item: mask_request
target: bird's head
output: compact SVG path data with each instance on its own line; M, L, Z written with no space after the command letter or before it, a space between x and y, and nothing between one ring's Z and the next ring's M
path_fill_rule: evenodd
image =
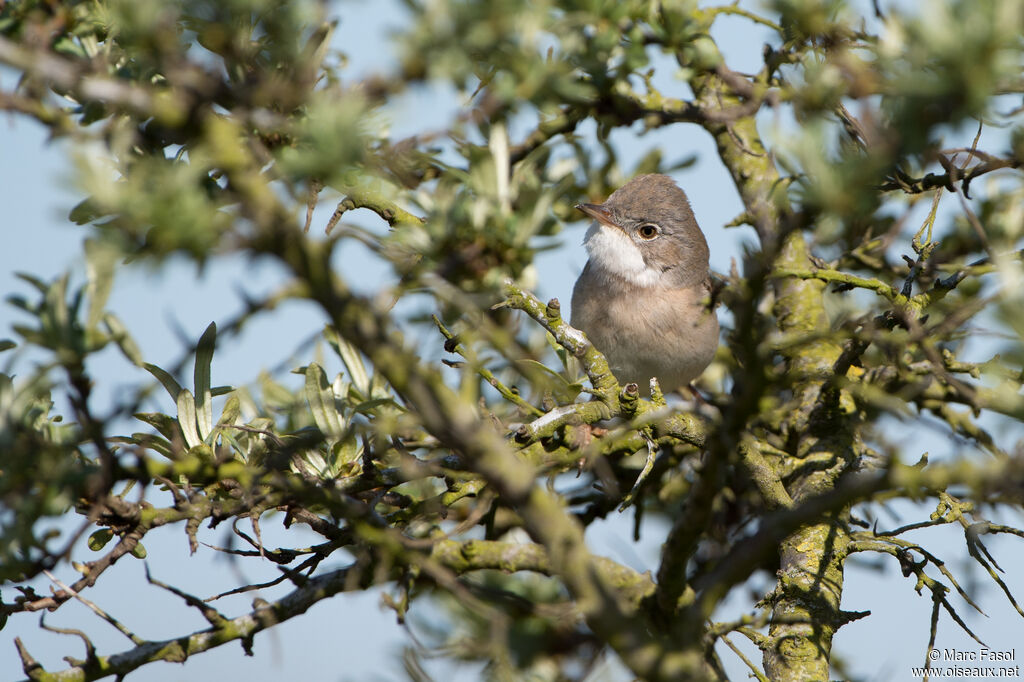
M689 286L705 277L708 269L708 246L691 209L686 195L668 175L652 174L639 176L618 189L602 204L581 203L576 207L596 221L588 231L584 243L594 265L639 286Z

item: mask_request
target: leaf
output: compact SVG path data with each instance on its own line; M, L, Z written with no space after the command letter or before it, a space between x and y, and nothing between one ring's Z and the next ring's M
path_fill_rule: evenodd
M335 460L332 473L336 476L345 466L359 461L362 455L363 449L362 445L358 442L354 434L335 445L332 452Z
M183 389L178 393L177 406L178 414L177 416L186 444L190 449L203 443L203 439L200 437L196 421L196 410L195 401L190 391Z
M552 334L546 332L545 339L549 346L555 353L559 359L568 375L575 377L580 375L581 373L577 359L573 356L563 347L557 342Z
M188 455L199 459L204 462L213 462L216 458L213 448L209 444L201 443L189 449Z
M29 313L35 315L37 311L35 309L24 296L13 294L6 297L6 302L10 305Z
M24 326L25 325L13 324L12 329L26 341L30 344L45 346L46 339L34 329Z
M69 213L69 220L74 223L80 225L85 225L106 215L92 198L86 198L73 207Z
M226 401L220 418L218 422L218 426L229 425L233 425L237 423L241 412L241 402L237 396L232 395Z
M547 380L546 388L551 391L560 402L572 402L582 391L584 386L579 382L571 382L561 374L553 370L542 363L531 359L520 359L515 362L527 378L539 385L544 385L540 382Z
M240 460L249 464L249 453L234 433L228 430L218 432L222 442L230 446L237 455ZM253 462L259 466L262 462Z
M181 441L183 437L179 422L175 419L162 413L134 413L134 417L148 424L154 428L169 441Z
M216 341L216 322L211 322L199 340L196 350L194 377L194 384L199 435L204 439L211 433L213 427L211 381L211 367Z
M115 270L115 265L118 259L118 253L112 245L92 239L86 239L84 245L86 260L86 269L87 277L86 292L88 300L88 310L86 320L86 329L91 330L96 328L102 318L113 285Z
M145 547L141 542L137 542L130 551L131 555L139 559L145 559L148 555L147 551Z
M217 435L226 436L231 430L230 428L239 422L241 411L241 402L237 396L231 395L226 401L216 427L213 431L214 437L214 443Z
M532 359L520 359L515 362L528 377L531 377L537 373L529 370L538 370L552 378L557 379L557 383L567 385L571 384L564 376L540 362Z
M371 379L371 388L369 397L372 399L393 399L392 393L386 380L383 376L376 372ZM401 407L396 404L396 406Z
M326 327L324 334L329 343L341 359L351 379L352 383L359 392L363 398L369 398L371 389L370 379L360 354L357 349L344 339L331 327Z
M130 444L146 448L155 452L169 459L175 459L173 453L173 449L169 441L159 436L147 433L135 432L129 437L116 436L108 438L109 442ZM168 418L174 426L177 430L177 423L172 419Z
M108 312L103 316L103 321L112 339L127 359L135 365L140 367L144 365L142 357L141 351L129 333L124 325L115 314Z
M330 467L323 455L319 450L307 450L303 458L312 466L316 469L317 473L322 476L330 474Z
M92 533L87 540L88 547L93 551L101 551L109 542L113 536L112 531L108 528L103 528Z
M291 391L281 384L275 381L269 373L264 371L260 373L259 381L263 400L268 408L282 410L291 408L296 400Z
M17 345L15 342L9 339L0 339L0 352L1 352L15 348Z
M233 439L238 442L239 450L247 464L255 466L260 466L264 465L269 448L268 437L265 433L261 433L249 431L240 431ZM248 427L272 433L274 426L273 420L265 417L259 417L249 422Z
M70 309L66 298L68 285L69 275L65 273L46 289L44 304L40 317L45 337L43 343L48 347L55 349L59 347L66 348L74 348L78 347L72 335L74 331L71 322L74 318L77 311L77 302L73 302Z
M51 48L56 52L60 54L75 58L86 59L90 56L80 44L73 39L71 35L62 35L54 41Z
M572 402L583 392L583 383L575 382L554 391L555 399L560 403L567 403Z
M354 411L363 414L373 413L377 408L385 405L389 405L393 407L401 407L391 398L375 398L377 399L368 400L357 404L351 408Z
M179 395L182 391L181 387L173 377L166 371L150 363L144 363L142 366L160 382L171 396L172 400L177 401Z
M315 422L320 431L332 441L340 438L344 431L344 424L335 404L335 397L322 368L314 362L305 368L305 396Z
M39 291L43 295L47 294L49 287L43 280L30 274L21 272L17 272L14 276L30 284Z

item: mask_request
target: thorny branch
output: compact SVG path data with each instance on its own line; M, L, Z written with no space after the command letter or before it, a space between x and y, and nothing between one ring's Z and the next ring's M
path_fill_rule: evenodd
M100 56L86 60L0 35L0 61L22 72L27 93L44 85L85 108L101 104L137 126L128 157L165 160L169 139L182 168L203 158L202 189L219 196L214 210L246 224L221 247L273 260L294 275L291 284L250 305L229 327L238 329L256 313L290 301L312 301L350 347L339 351L347 371L296 408L281 399L278 413L243 424L237 413L216 424L217 435L186 444L185 422L203 421L202 396L177 388L178 415L150 415L154 433L107 439L107 424L89 412L90 378L80 366L69 374L78 421L75 443L89 443L103 469L81 504L115 546L81 568L83 577L43 597L26 588L2 613L56 609L84 591L155 528L181 523L194 551L200 525L249 519L257 537L234 530L251 548L221 550L274 563L282 575L205 600L153 579L202 614L210 628L164 642L143 641L93 603L93 610L131 638L134 649L101 657L83 633L88 659L51 675L17 642L25 671L33 679L89 679L126 674L154 660L178 660L237 639L248 652L255 634L339 593L387 583L400 586L395 611L403 618L415 586L425 583L453 595L486 621L496 641L508 633L507 590L487 589L464 579L477 570L529 571L555 577L565 589L555 607L526 603L526 612L587 623L587 640L613 647L635 675L648 679L701 679L721 672L713 643L737 631L765 651L764 671L733 649L758 680L825 677L833 632L867 612L840 611L843 560L857 551L888 554L933 597L931 644L942 609L974 637L946 596L952 589L978 608L938 555L904 536L919 529L958 523L968 553L1023 616L982 536L1023 531L987 521L972 504L1019 503L1023 460L978 421L982 411L1024 421L1020 370L1009 361L965 362L957 356L958 335L967 321L1012 299L1003 291L945 308L939 303L969 277L996 271L1005 260L992 250L996 231L966 204L973 179L1021 164L1016 157L965 147L907 152L944 171L913 177L895 153L907 131L886 131L865 103L877 95L899 100L878 61L856 56L877 48L875 38L831 18L805 25L787 15L774 20L732 5L686 11L666 5L654 15L582 23L585 49L566 60L575 91L523 95L538 114L536 127L501 155L467 140L517 110L523 78L508 102L486 48L473 55L474 68L485 67L479 106L457 116L450 128L393 143L381 134L333 185L342 195L327 232L349 211L364 207L386 222L387 237L358 231L360 242L400 274L396 292L428 293L439 304L484 313L508 261L532 248L517 229L565 198L543 194L552 181L604 185L619 169L611 144L606 165L592 168L585 156L559 181L545 155L567 142L574 145L594 120L602 142L615 129L697 124L712 138L761 246L730 278L734 334L716 367L726 374L706 416L638 396L635 385L620 386L598 349L563 319L558 298L543 303L516 283L504 286L502 307L523 311L584 368L593 400L525 398L435 317L466 379L457 390L410 340L390 301L360 291L335 265L333 248L358 232L336 231L324 245L304 236L296 218L304 208L307 231L324 181L340 162L333 156L309 174L274 154L281 149L317 153L317 139L359 138L372 117L361 110L358 127L317 119L308 92L335 88L334 74L318 83L330 27L312 29L301 70L272 72L273 96L244 90L267 75L256 68L222 78L183 57L147 81ZM791 109L813 124L837 113L861 160L884 159L867 182L840 182L839 199L804 202L804 168L779 173L775 151L760 138L756 116L765 108ZM865 237L855 274L811 256L811 232L829 211L844 231L864 219L862 185L912 194L935 191L932 214L911 242L908 272L887 266L885 251L902 237L895 227L882 247ZM878 410L914 418L928 410L945 428L996 455L991 461L957 460L908 466L870 451L865 424ZM590 552L583 538L586 524L614 509L629 486L638 530L643 513L674 517L655 580ZM711 37L711 23L723 16L740 17L776 33L783 41L765 49L762 71L749 76L730 69ZM987 257L962 267L937 264L936 210L942 188L956 193ZM852 507L896 498L940 500L931 519L888 530L856 530ZM754 616L732 623L708 622L727 592L763 568L778 565L780 579ZM434 76L427 66L450 61L408 54L395 78L369 77L355 89L374 104ZM313 547L267 549L259 533L260 517L276 509L325 538ZM33 116L57 134L81 133L70 110L20 93L0 93L0 107ZM875 293L880 308L835 332L827 307L828 284L833 294L858 288ZM433 259L432 243L474 242L466 267L486 286L465 293ZM665 96L654 87L639 45L675 58L693 99ZM287 583L290 594L229 619L208 604L213 598ZM163 508L110 495L115 482L164 487L174 504ZM440 213L424 183L439 179L466 192L467 211ZM827 93L811 77L797 88L788 73L827 65ZM321 124L332 135L297 142L295 121ZM355 558L346 568L320 574L322 562L342 548ZM451 138L464 159L452 166L429 146ZM492 539L511 528L524 528L533 542L520 544ZM573 470L588 477L564 494L554 479ZM492 404L475 390L482 379L502 397ZM858 100L868 113L861 122L841 102ZM524 166L542 187L513 184ZM103 228L116 234L123 216L112 210ZM117 142L113 118L95 139ZM537 74L563 58L552 48ZM1013 79L995 78L997 93L1013 88ZM484 340L508 360L495 334ZM961 248L944 262L969 262ZM460 537L481 527L485 541ZM626 460L647 453L641 470ZM218 122L233 135L218 139Z

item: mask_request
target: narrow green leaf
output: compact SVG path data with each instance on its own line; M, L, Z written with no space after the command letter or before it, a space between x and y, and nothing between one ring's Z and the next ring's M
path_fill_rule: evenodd
M556 398L562 403L567 403L572 402L583 392L583 384L578 382L566 385L563 391L556 391Z
M226 401L217 425L213 430L213 435L212 444L216 445L216 438L218 435L223 436L232 430L230 428L240 421L241 405L239 398L232 394Z
M183 389L179 392L177 400L178 421L185 439L185 443L190 449L200 445L203 441L199 434L196 418L196 408L195 401L190 391Z
M162 413L135 413L133 416L156 429L161 435L169 441L181 441L183 438L179 423L176 419Z
M143 367L161 383L170 395L173 400L177 401L179 395L182 391L181 387L173 377L166 371L150 363L144 363Z
M393 399L392 393L386 379L378 373L375 373L371 380L371 388L369 398L374 399Z
M336 476L347 466L360 460L363 450L362 444L358 442L354 434L334 446L333 453L335 457L335 461L332 467L332 473Z
M48 291L49 287L42 279L30 274L21 272L17 272L14 276L30 284L40 292L40 293L45 295Z
M369 376L361 356L356 348L343 338L331 327L326 327L324 334L328 342L339 356L344 364L352 383L363 398L369 398L371 386Z
M581 382L570 382L566 377L543 364L531 359L516 360L516 365L531 382L535 383L535 387L542 387L546 390L550 390L560 402L572 402L582 392L583 386Z
M91 198L86 198L71 209L69 213L68 219L73 222L79 225L84 225L97 219L103 217L104 213L99 209L95 201Z
M241 461L249 464L249 453L236 436L229 430L220 431L220 437L222 441L231 447ZM254 464L262 464L260 462Z
M218 421L218 425L233 425L237 423L241 412L241 404L238 396L230 396L225 403L220 419Z
M529 376L534 373L530 372L530 369L534 370L538 370L543 374L557 380L557 383L561 385L569 385L569 381L559 373L540 362L530 359L520 359L515 362L521 369L525 373Z
M50 318L53 329L59 335L60 343L72 346L72 340L68 334L71 329L72 312L69 308L66 297L69 275L66 273L60 277L47 289L45 297L46 306L45 313Z
M128 360L137 366L143 366L144 364L141 351L129 333L127 329L117 316L112 313L108 312L103 315L103 321L109 334L115 343Z
M334 394L321 367L315 363L312 363L305 368L305 396L316 424L320 431L331 440L337 440L344 431L343 423L335 404Z
M244 459L249 465L260 466L264 464L269 451L268 436L264 433L249 431L238 431L236 438ZM264 417L259 417L249 422L248 426L256 430L274 433L274 420Z
M205 462L212 462L215 458L215 454L213 449L209 444L201 443L188 450L188 455L195 457Z
M130 437L116 436L108 438L109 442L129 444L143 447L153 451L169 459L174 459L173 453L173 449L169 441L159 436L149 433L133 432ZM177 430L177 424L174 420L170 420L174 425L175 430Z
M560 361L568 377L576 376L573 372L574 363L578 363L578 360L565 349L559 346L556 352L556 354Z
M570 364L574 357L567 352L566 349L561 346L550 333L545 333L545 339L549 346L555 353L562 364L564 369L571 372Z
M37 310L28 301L24 296L13 294L6 297L6 302L12 306L20 309L33 315L37 315Z
M194 374L194 385L197 407L196 411L197 415L199 434L204 440L211 432L213 427L211 381L211 367L216 341L216 322L211 322L197 343Z
M15 348L17 345L15 342L9 339L0 339L0 352L1 352Z
M296 397L284 386L274 380L270 374L264 371L260 373L259 381L263 400L267 407L273 409L289 409L296 401Z
M377 398L362 402L352 407L353 411L363 414L367 414L375 412L377 408L386 405L393 407L401 407L391 398Z
M45 346L46 340L43 335L36 330L23 325L13 324L12 328L15 333L22 337L24 341L30 344Z
M313 450L308 450L299 458L292 457L290 468L297 473L302 474L307 474L311 473L323 478L330 476L330 467L319 451Z
M111 245L92 239L87 239L84 244L86 259L86 269L87 277L86 292L88 299L88 310L86 320L86 330L94 330L102 318L113 285L116 263L119 257L117 250Z

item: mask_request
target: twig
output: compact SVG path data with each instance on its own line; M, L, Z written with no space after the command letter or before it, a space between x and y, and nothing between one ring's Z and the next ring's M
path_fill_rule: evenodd
M860 277L852 274L826 268L814 268L803 270L791 268L777 268L770 273L775 277L794 277L802 279L816 279L822 281L871 290L890 301L897 304L904 304L909 300L892 286L876 279Z
M749 660L737 646L733 644L729 637L723 634L720 638L747 666L751 672L751 675L756 678L759 682L769 682L769 678L756 667L753 662Z
M509 282L505 287L507 300L493 307L511 307L525 312L553 335L556 342L580 360L584 370L589 377L595 393L607 404L612 404L620 390L620 386L610 370L606 359L590 342L584 333L572 327L562 319L560 305L557 299L551 299L546 306L532 295Z
M146 563L145 573L147 581L151 584L164 589L179 597L189 605L199 610L208 623L215 628L222 628L230 621L225 616L199 598L185 592L175 587L160 581L152 577Z
M77 591L56 578L50 571L44 569L43 572L53 583L71 595L86 606L101 618L109 623L135 644L141 644L145 641L133 633L122 623L102 609L92 601L84 597Z
M473 366L478 375L493 387L507 400L515 404L529 414L538 417L545 415L543 411L526 401L516 392L506 386L488 369L467 355L467 350L463 344L459 343L457 337L440 320L436 314L431 317L441 333L446 338L445 350L452 353L456 353L467 359Z

